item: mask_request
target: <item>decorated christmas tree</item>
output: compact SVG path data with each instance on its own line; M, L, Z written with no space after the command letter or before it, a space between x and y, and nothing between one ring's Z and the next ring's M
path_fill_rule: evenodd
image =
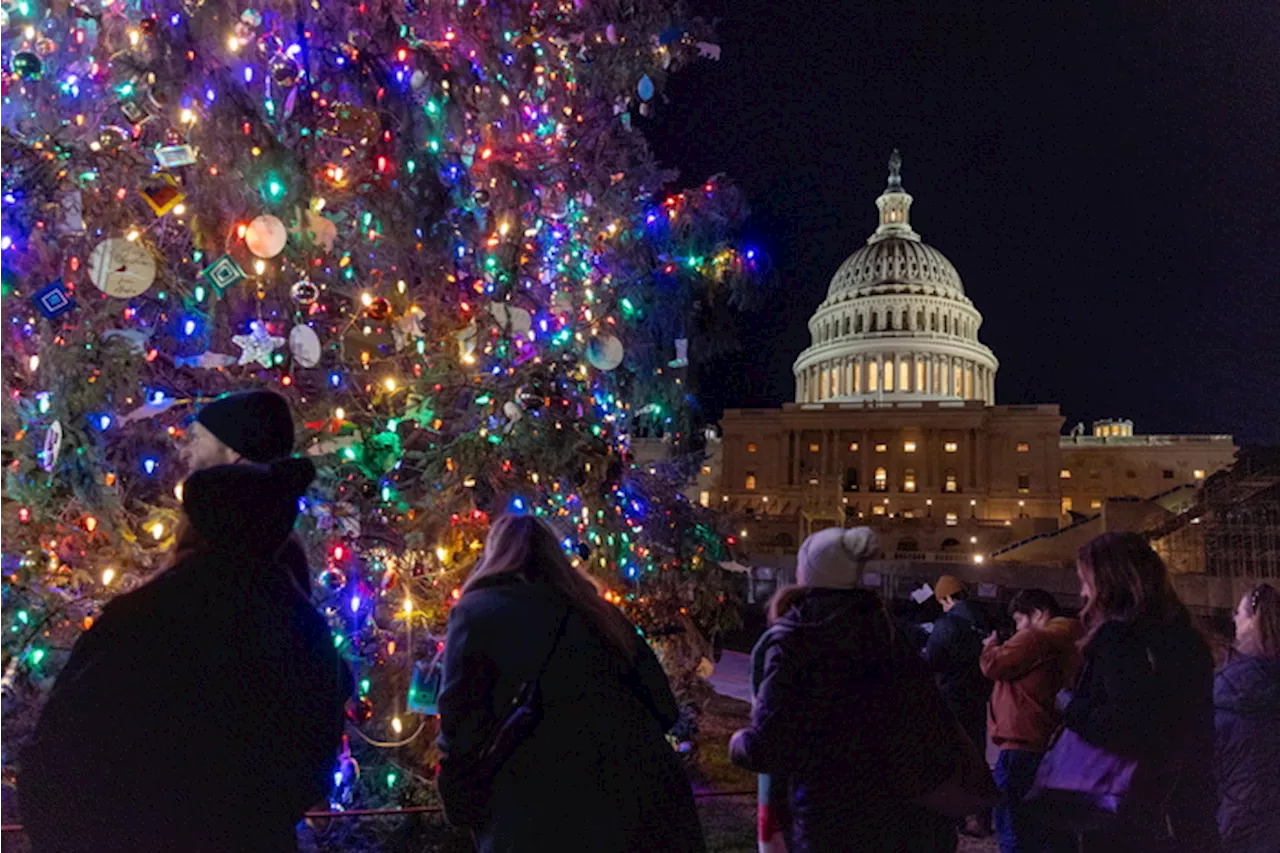
M300 426L298 448L321 469L298 528L314 567L314 596L358 678L348 726L350 754L335 764L334 808L429 803L432 722L416 676L435 651L451 600L478 555L489 520L508 509L545 515L564 536L564 546L653 637L679 682L693 665L666 638L691 622L706 633L730 613L718 564L724 546L713 516L680 494L701 437L693 394L699 366L724 342L718 325L758 277L756 257L731 239L746 210L737 192L717 178L683 192L651 158L634 119L655 110L664 80L685 63L719 55L705 27L673 3L551 0L267 0L249 7L220 0L3 0L3 653L7 782L41 697L76 638L112 596L135 587L166 562L179 514L182 472L177 448L197 406L228 391L265 386L287 397ZM669 441L675 462L638 470L629 464L629 441L641 434Z

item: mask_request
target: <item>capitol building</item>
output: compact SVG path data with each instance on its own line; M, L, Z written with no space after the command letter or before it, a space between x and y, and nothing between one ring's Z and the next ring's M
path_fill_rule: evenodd
M894 151L884 192L875 201L878 223L866 241L840 265L809 323L811 342L794 361L795 401L775 409L728 409L697 487L697 498L744 519L742 531L753 554L793 554L805 535L830 525L870 524L879 528L887 555L926 561L981 562L1024 547L1021 543L1050 539L1078 527L1082 534L1141 523L1135 516L1177 510L1209 475L1232 464L1236 449L1231 436L1137 435L1130 421L1108 420L1067 430L1057 403L1001 404L997 398L999 359L982 340L982 316L962 277L942 252L926 243L912 225L913 196L903 187L901 158Z

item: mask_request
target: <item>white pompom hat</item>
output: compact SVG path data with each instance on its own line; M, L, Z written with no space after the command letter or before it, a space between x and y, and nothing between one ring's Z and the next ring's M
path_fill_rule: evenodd
M812 534L801 545L797 560L797 581L802 586L835 589L854 589L859 586L866 563L880 554L880 545L877 535L871 528L863 526L848 529L830 528Z

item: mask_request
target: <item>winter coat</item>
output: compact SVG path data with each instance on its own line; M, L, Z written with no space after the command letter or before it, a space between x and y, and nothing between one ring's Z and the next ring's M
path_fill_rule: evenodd
M1214 811L1217 803L1213 773L1213 662L1208 646L1186 617L1171 624L1108 622L1098 628L1084 649L1084 661L1079 680L1064 713L1064 724L1090 742L1119 755L1138 758L1170 770L1170 792L1163 814L1147 814L1138 821L1152 828L1170 821L1183 853L1217 849Z
M981 672L995 683L988 709L988 731L993 742L1000 748L1042 752L1062 718L1055 706L1057 693L1073 683L1080 657L1076 644L1082 635L1080 624L1074 619L1058 617L1051 620L1044 629L1034 628L1019 631L1005 643L984 647L980 660Z
M322 802L330 788L351 677L335 652L327 624L299 594L287 572L265 559L199 554L185 559L147 584L108 603L94 626L80 638L53 688L22 762L18 793L22 817L36 853L189 851L193 852L295 850L294 828L305 810Z
M954 723L919 659L895 634L876 594L863 590L813 589L769 630L773 643L765 653L764 677L753 707L750 727L735 734L729 746L732 762L754 772L786 775L789 781L795 851L898 851L926 853L954 850L955 834L948 821L911 804L909 799L934 789L955 769Z
M439 699L441 760L439 786L447 811L472 813L474 804L458 801L468 793L452 782L477 756L496 726L509 713L511 700L548 660L540 685L544 715L538 725L499 770L488 797L487 818L475 831L480 853L568 849L590 853L624 853L656 850L697 853L705 848L689 782L664 733L678 720L678 709L666 676L646 641L635 635L635 663L630 665L581 613L571 610L555 652L551 649L568 604L559 592L546 583L529 583L509 575L470 590L452 609L448 626Z
M951 610L936 620L924 648L924 657L948 706L982 750L984 741L984 721L987 702L991 692L991 684L983 675L979 667L983 641L990 631L985 615L974 602L966 599L957 602Z
M1217 675L1214 685L1215 728L1216 736L1215 767L1219 790L1218 823L1225 851L1244 853L1273 853L1280 848L1280 660L1241 655L1230 661Z

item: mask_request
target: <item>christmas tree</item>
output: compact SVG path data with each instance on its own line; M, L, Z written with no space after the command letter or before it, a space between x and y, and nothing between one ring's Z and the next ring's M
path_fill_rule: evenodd
M746 210L737 192L717 177L689 191L671 191L676 176L653 162L634 118L651 114L666 78L689 61L719 55L706 27L673 3L542 0L271 0L249 8L219 0L3 0L3 83L3 652L7 782L42 691L103 604L165 564L180 510L181 470L177 450L195 407L228 391L266 386L288 397L300 425L299 446L321 469L299 526L315 572L314 596L357 675L347 754L335 767L334 808L429 803L432 725L414 679L439 642L449 605L478 554L489 519L507 510L541 513L565 536L564 546L655 639L690 619L708 631L729 613L717 561L724 547L714 517L679 494L701 437L693 394L698 367L722 347L721 320L758 279L755 254L732 241ZM629 440L638 435L666 437L677 461L640 471L629 464ZM678 681L692 665L667 654Z

